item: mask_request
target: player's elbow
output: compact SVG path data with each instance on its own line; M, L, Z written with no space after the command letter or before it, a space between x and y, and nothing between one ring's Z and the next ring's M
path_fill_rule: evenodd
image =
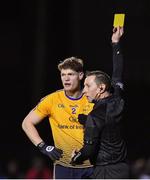
M23 131L25 131L27 127L27 123L25 118L22 123L22 127Z
M30 129L31 124L29 120L26 118L25 118L22 123L22 127L23 131L27 132L28 130L29 129Z

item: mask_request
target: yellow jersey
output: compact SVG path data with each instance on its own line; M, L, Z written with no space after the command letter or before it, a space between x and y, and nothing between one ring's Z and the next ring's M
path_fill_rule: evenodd
M87 98L84 95L77 99L74 99L67 96L66 95L64 90L59 90L44 97L36 107L34 111L40 116L43 118L48 116L49 118L49 122L51 126L54 143L56 147L63 150L63 157L59 160L54 163L59 164L68 167L72 167L71 163L70 165L72 151L76 149L81 149L83 145L83 127L78 121L78 114L86 114L86 115L92 110L93 106L93 104L88 102ZM89 167L91 166L89 160L85 160L82 165L78 165L74 167L80 167Z

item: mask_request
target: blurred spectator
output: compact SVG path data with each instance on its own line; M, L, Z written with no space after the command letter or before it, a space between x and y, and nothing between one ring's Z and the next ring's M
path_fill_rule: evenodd
M52 174L52 169L47 167L44 160L40 157L34 157L32 161L31 167L28 169L26 175L25 173L25 178L28 179L52 179L53 175Z
M131 177L135 179L139 179L143 173L145 168L146 160L144 158L140 158L136 160L132 163L131 168Z
M148 159L147 160L145 163L144 169L140 176L139 175L139 179L150 179L150 158Z
M21 177L21 173L19 169L18 161L14 158L10 159L7 163L6 168L6 177L9 179L16 179Z

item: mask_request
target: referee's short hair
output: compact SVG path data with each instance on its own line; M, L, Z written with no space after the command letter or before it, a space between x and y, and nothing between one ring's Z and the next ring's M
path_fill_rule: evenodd
M94 70L96 71L87 71L86 73L86 77L91 76L95 76L95 81L97 85L101 84L105 84L106 86L106 91L110 90L111 86L111 80L110 76L106 73L102 71L98 70Z

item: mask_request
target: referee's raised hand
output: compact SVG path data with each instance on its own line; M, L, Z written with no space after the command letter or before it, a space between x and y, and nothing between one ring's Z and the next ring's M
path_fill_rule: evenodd
M124 33L124 28L122 27L114 27L113 30L112 38L110 39L112 39L112 43L117 43L121 40L120 39Z

